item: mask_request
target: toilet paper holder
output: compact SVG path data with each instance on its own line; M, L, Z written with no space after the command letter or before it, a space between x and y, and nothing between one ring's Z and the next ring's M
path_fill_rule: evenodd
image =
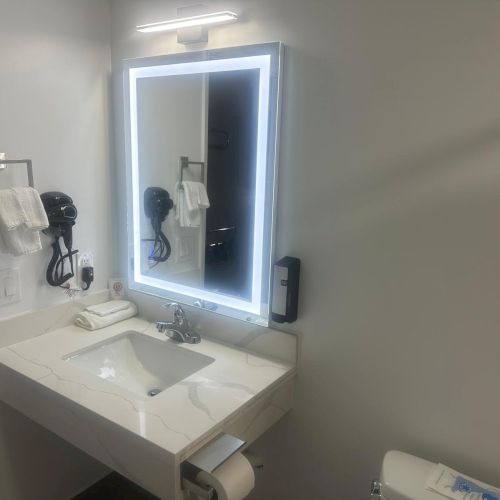
M215 496L215 492L214 488L202 486L195 483L183 477L182 481L183 489L187 490L192 494L203 500L214 500Z
M228 459L235 453L239 451L245 446L246 442L236 437L226 434L222 434L195 453L182 465L182 482L183 488L205 500L212 500L217 497L214 488L208 486L200 485L195 482L197 474L202 470L211 473L219 466Z

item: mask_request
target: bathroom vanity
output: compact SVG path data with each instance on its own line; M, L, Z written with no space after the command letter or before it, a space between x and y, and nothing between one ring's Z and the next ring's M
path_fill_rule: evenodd
M238 452L243 450L291 409L296 359L296 337L270 329L272 264L277 260L274 251L280 97L283 47L279 42L254 45L131 59L123 62L123 106L124 156L123 177L127 179L127 195L120 211L127 212L127 270L129 291L140 296L139 311L146 309L146 302L161 299L175 302L173 323L161 309L145 317L161 321L157 324L136 317L90 333L73 325L70 315L61 325L27 335L27 340L0 349L0 399L15 409L164 500L181 500L185 494L184 471L192 455L224 434L241 440ZM206 327L189 323L180 304L197 308L199 319L218 316L228 345L211 339ZM243 344L226 334L237 322L254 330ZM33 329L52 313L42 311L31 317Z
M293 379L295 372L295 337L271 330L256 340L257 351L262 352L268 342L286 354L282 359L257 353L250 342L244 350L205 338L197 345L178 344L156 331L155 325L141 319L133 318L95 332L88 332L75 326L67 326L0 350L0 397L6 403L111 468L165 500L183 499L181 468L192 454L223 433L232 435L250 444L284 415L292 406ZM152 389L160 391L154 396L148 394Z

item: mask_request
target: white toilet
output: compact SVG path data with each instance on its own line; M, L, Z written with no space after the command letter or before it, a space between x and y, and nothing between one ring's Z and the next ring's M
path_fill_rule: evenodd
M390 451L385 454L381 472L380 480L375 480L372 485L372 500L443 500L443 496L432 492L426 489L426 483L432 469L435 464L429 461L398 451Z

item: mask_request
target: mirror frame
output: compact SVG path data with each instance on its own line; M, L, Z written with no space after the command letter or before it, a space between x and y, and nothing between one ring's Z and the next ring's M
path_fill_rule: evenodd
M278 150L283 62L283 45L279 42L261 44L124 60L123 64L124 86L125 149L127 173L127 225L128 247L128 285L130 289L185 304L199 307L235 318L265 326L269 325L271 297L271 280L274 257L275 226L278 173ZM259 104L256 161L256 179L254 225L254 243L252 281L252 300L248 301L235 297L142 275L140 259L133 256L140 255L140 214L139 169L137 107L137 79L142 78L188 74L202 74L225 71L233 71L239 69L260 69Z

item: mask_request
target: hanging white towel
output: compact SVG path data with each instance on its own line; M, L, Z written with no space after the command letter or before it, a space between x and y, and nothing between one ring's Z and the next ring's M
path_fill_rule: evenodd
M184 181L182 184L184 191L186 200L186 204L189 211L197 210L202 209L206 209L210 207L209 201L205 186L204 184L200 182Z
M201 212L197 209L193 210L189 210L188 206L186 193L184 189L181 189L179 195L180 204L179 205L179 223L181 227L199 228L201 225Z
M210 207L210 203L208 197L204 184L199 182L185 181L180 184L176 184L175 190L176 202L176 217L181 227L186 227L197 228L201 226L201 211Z
M28 188L11 188L0 191L0 253L6 253L18 256L34 253L42 249L39 231L48 227L49 223L42 203L39 195L37 191L30 187Z
M26 223L27 219L27 215L22 206L19 198L12 188L0 190L0 227L5 230L10 230L21 225Z
M48 228L49 222L44 207L39 194L36 190L30 187L26 187L22 188L10 188L16 195L25 214L25 224L28 228L36 230L42 230Z
M0 228L0 253L9 254L16 256L28 255L40 251L42 247L39 231L28 229L23 225L8 231Z
M48 219L39 194L36 190L30 187L23 188L12 188L0 190L0 226L8 230L24 225L29 229L40 230L47 228L49 224Z

